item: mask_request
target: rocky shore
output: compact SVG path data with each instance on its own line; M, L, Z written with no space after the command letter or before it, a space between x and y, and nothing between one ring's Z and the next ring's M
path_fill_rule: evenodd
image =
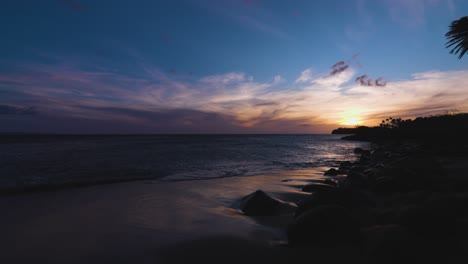
M326 179L319 183L311 183L302 187L302 191L311 194L298 201L280 201L259 190L243 198L239 208L249 217L268 216L275 217L288 215L290 219L284 227L287 238L287 247L292 249L325 250L333 254L339 254L336 249L345 247L355 253L353 256L369 263L394 263L411 261L432 263L436 261L449 263L468 258L468 172L467 153L448 154L435 151L427 151L427 147L416 142L400 141L375 144L368 150L358 148L354 150L359 160L342 162L338 168L332 168L325 172Z

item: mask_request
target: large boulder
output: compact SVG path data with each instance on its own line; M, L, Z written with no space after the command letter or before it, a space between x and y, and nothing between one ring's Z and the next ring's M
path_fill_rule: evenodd
M364 189L368 187L367 175L363 173L353 171L355 172L350 172L346 178L341 185L345 188L352 189Z
M378 225L365 229L363 233L365 238L364 243L364 251L366 258L369 263L419 263L420 257L422 253L420 243L417 243L416 237L409 232L406 228L398 225Z
M343 244L360 242L360 231L359 226L344 207L336 205L321 205L307 211L298 217L290 227L289 227L287 232L289 244L294 246L296 245L311 244L325 246L333 246Z
M340 174L340 171L333 168L330 169L323 174L326 176L336 176Z
M337 188L328 184L314 183L310 183L312 184L308 184L302 187L302 191L307 192L308 192L327 191L334 188Z
M393 179L393 177L387 176L382 176L376 178L372 180L372 188L375 192L380 193L388 193L399 192L400 190L398 182Z
M353 165L353 163L349 161L345 161L340 163L339 170L346 171L348 171Z
M462 195L440 194L434 193L431 198L430 196L426 201L405 206L400 209L398 220L400 224L405 226L412 231L423 237L430 238L439 238L454 237L457 233L457 218L466 216L467 212L466 205L468 201L466 196Z
M363 231L364 241L364 251L368 263L380 263L384 264L397 263L459 263L466 262L466 253L462 251L454 240L448 240L426 239L415 234L405 227L400 225L395 225L382 225L374 226Z
M294 212L296 209L296 207L289 204L283 202L271 197L262 190L258 190L254 192L241 199L240 204L240 209L245 215L252 216L268 216L286 214Z
M376 177L392 177L395 183L397 184L400 191L409 191L422 188L431 189L437 189L441 184L443 180L447 178L443 169L438 163L438 161L431 157L421 156L412 156L408 157L403 157L391 163L391 166L379 169L376 173Z
M327 179L323 180L323 183L331 186L335 186L335 188L338 184L338 181L336 180L330 179Z
M354 149L354 153L356 154L360 154L365 150L359 147L357 147Z
M298 203L298 206L296 211L295 216L298 217L303 213L315 207L323 205L339 205L348 208L370 207L374 207L376 205L374 200L369 193L363 191L339 188L330 188L332 189L314 192L314 193Z

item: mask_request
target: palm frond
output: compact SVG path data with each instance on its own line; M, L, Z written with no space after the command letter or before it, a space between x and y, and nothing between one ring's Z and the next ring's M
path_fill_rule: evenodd
M457 20L453 21L449 27L450 30L445 34L447 40L446 44L446 48L452 48L449 54L458 54L458 58L461 59L465 54L468 50L468 15Z

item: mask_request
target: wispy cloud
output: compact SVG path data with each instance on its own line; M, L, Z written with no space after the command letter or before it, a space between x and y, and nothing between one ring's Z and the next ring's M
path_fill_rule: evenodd
M305 69L305 70L301 72L300 76L295 80L295 83L308 83L313 81L314 79L313 73L312 69L308 68L310 69Z
M197 3L202 5L211 12L217 13L237 23L246 29L265 34L279 39L290 40L294 38L278 24L279 18L267 9L265 4L261 1L247 0L210 1L197 1Z
M247 133L328 132L347 116L352 115L371 123L378 123L381 117L390 116L413 117L457 108L461 111L468 111L468 71L435 71L416 73L406 80L393 80L384 87L362 86L354 81L360 75L359 70L351 67L322 75L313 75L310 69L304 70L296 80L289 83L277 76L268 82L259 82L244 73L234 72L197 78L174 74L169 75L148 64L142 65L139 78L103 70L86 70L77 63L67 65L32 64L19 65L14 72L0 74L0 113L14 125L41 119L44 123L63 122L54 124L58 128L68 121L70 128L73 122L98 124L98 120L111 124L113 128L120 123L126 132L132 126L136 131L171 132L243 132ZM25 114L34 118L24 119ZM345 64L339 63L338 70Z
M33 107L23 107L8 105L0 105L0 115L33 115L37 114L37 109Z
M236 16L236 20L248 28L251 29L265 33L276 37L279 38L289 40L293 38L286 32L277 27L253 17L245 15L238 15L240 16Z
M400 24L405 27L410 28L418 28L425 24L427 16L428 10L431 8L446 8L453 15L455 8L455 3L451 0L385 0L386 7L388 8L388 12L391 19L395 22Z

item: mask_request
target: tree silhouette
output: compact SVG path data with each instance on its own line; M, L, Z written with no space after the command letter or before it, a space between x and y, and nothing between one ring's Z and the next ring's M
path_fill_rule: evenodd
M450 52L450 54L459 54L458 58L461 59L468 50L468 15L457 20L454 20L449 27L450 29L445 35L447 39L446 48L450 48L450 47L454 46Z

